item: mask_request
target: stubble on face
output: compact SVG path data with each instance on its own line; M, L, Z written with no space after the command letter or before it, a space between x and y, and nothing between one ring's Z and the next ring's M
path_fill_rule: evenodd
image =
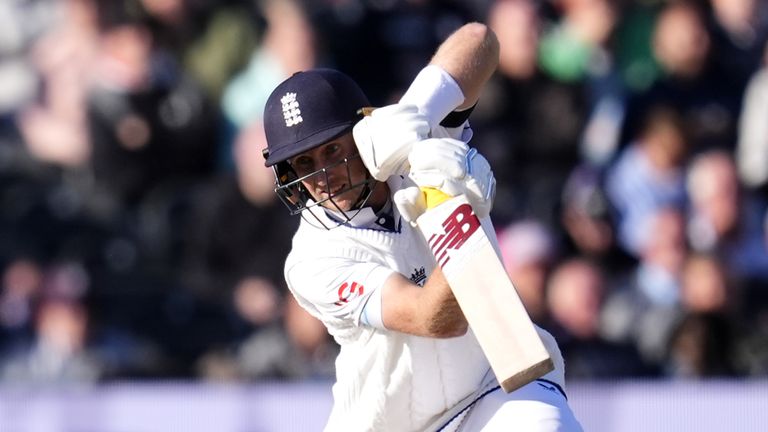
M365 186L363 184L367 177L366 169L361 160L356 156L357 152L352 135L349 133L293 158L292 164L300 177L314 173L301 182L314 199L323 207L336 211L351 211L359 200Z

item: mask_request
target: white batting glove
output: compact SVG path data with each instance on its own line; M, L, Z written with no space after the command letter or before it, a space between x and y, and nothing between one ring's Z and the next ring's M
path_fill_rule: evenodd
M407 187L395 193L394 200L403 218L412 223L426 210L426 204L419 188L426 187L438 189L450 196L465 195L479 219L488 216L492 208L495 191L496 182L489 164L485 158L462 141L448 138L431 138L421 142L414 147L409 157L411 168L409 176L416 185Z
M463 184L464 188L463 192L467 197L476 214L480 219L488 216L492 210L496 191L496 180L489 163L485 157L478 153L476 149L472 148L467 154L468 170Z
M426 201L425 196L421 189L410 180L410 186L405 187L395 192L393 196L393 200L403 219L415 227L416 220L426 211Z
M380 181L386 181L390 176L398 174L405 175L408 171L408 156L415 143L427 137L430 131L430 127L425 115L421 114L415 105L405 104L395 104L375 109L370 116L366 116L353 127L353 136L363 163L374 178Z

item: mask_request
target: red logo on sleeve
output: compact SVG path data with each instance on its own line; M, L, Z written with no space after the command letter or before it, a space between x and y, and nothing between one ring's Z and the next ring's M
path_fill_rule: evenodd
M352 299L361 295L364 293L364 289L363 285L356 282L343 282L338 289L338 296L339 300L334 303L335 305L340 306L347 303Z
M435 234L431 236L428 242L429 246L441 268L449 261L448 249L459 249L465 242L480 226L480 222L469 204L462 204L456 208L453 212L442 224L446 234Z

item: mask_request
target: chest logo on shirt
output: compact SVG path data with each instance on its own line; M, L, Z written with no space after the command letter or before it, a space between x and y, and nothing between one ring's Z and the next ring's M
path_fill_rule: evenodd
M423 265L422 267L417 269L415 268L413 273L411 274L410 279L413 282L418 285L423 287L424 284L427 278L426 275L425 268Z
M338 296L339 300L333 303L338 306L341 306L347 303L351 300L362 295L364 293L364 289L363 285L356 282L343 282L338 289Z

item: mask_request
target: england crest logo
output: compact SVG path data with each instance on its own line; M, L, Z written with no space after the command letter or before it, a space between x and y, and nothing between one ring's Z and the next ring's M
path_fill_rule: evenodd
M287 127L290 127L302 122L303 120L299 106L299 104L296 98L296 93L289 92L284 95L281 99L282 108L285 121Z

